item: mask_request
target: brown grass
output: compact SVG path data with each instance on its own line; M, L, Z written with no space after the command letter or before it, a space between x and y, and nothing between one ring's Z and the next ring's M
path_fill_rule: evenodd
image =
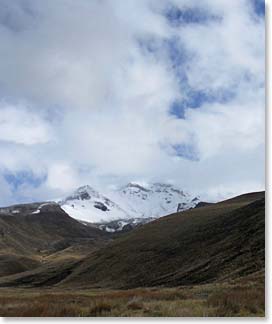
M237 287L226 291L218 291L211 295L208 299L208 305L215 308L215 316L255 316L264 316L265 308L265 294L264 289L246 288Z
M255 286L249 285L241 286L237 286L223 284L213 284L209 285L171 288L143 288L127 290L81 290L75 292L71 290L60 290L46 289L42 290L28 289L0 289L0 316L7 317L122 317L131 316L168 317L239 316L265 316L264 311L265 307L263 286Z
M131 310L140 310L144 308L144 305L142 299L139 297L135 297L127 303L127 308Z

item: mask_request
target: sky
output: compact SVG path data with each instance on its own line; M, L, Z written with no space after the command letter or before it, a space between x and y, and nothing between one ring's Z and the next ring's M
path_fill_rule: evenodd
M159 182L171 183L209 200L218 200L242 193L264 189L265 175L265 13L263 0L125 0L12 0L0 0L0 205L52 199L64 196L79 186L88 184L103 192L132 181L144 183Z

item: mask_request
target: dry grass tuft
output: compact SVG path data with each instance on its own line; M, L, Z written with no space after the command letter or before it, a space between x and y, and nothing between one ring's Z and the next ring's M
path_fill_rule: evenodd
M93 305L91 305L89 310L87 314L85 316L91 317L106 316L107 314L107 313L111 312L112 308L112 303L111 305L109 301L101 300L95 300Z
M208 306L215 308L214 315L222 317L227 316L260 316L264 315L265 307L265 294L263 289L247 288L238 288L234 288L230 290L226 291L218 291L211 295L208 299Z

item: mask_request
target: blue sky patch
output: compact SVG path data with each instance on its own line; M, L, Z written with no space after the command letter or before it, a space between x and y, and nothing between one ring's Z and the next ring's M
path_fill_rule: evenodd
M8 29L13 32L17 33L22 31L31 26L38 21L36 15L31 6L30 7L26 1L17 2L15 1L12 2L10 1L5 1L2 3L1 1L0 20L0 25Z
M265 15L265 1L263 0L251 0L251 1L255 14L261 17L264 17Z
M169 24L174 27L178 27L182 25L189 24L205 24L212 21L212 22L217 21L221 21L221 17L212 14L205 10L196 7L194 8L185 8L182 10L172 5L167 8L165 12L165 16Z
M178 101L178 100L173 102L170 107L169 110L170 115L174 115L178 118L183 119L185 118L185 112L187 108L195 109L200 108L203 104L208 103L225 103L233 99L235 95L236 94L232 91L224 91L213 93L209 93L202 91L198 91L191 89L190 89L186 98L182 100Z
M13 191L15 191L22 185L26 184L31 185L31 186L36 188L40 186L46 179L46 176L39 177L33 174L32 172L28 171L21 171L14 173L6 172L4 175L5 180L10 184Z
M174 148L175 154L175 155L192 161L198 161L199 159L197 152L195 148L192 144L175 144L177 145L172 145L173 150Z
M177 68L181 66L183 64L190 59L192 59L192 53L189 54L187 50L185 48L179 41L177 37L172 37L172 38L165 41L164 45L167 51L169 59L171 62L173 68Z

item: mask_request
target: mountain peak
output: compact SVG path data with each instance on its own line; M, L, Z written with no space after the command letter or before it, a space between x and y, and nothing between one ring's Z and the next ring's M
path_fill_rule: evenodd
M172 184L157 182L153 183L152 182L152 186L159 187L166 187L169 188L174 186Z
M157 218L179 211L183 211L195 207L199 201L199 199L180 189L171 184L158 182L147 184L134 182L130 182L119 189L110 191L107 196L95 190L89 185L85 185L80 187L67 197L60 202L61 207L71 216L80 220L95 223L106 224L113 221L121 220L132 221L138 219L145 221Z
M117 204L107 197L101 194L89 185L84 185L75 190L74 192L60 202L61 207L71 216L79 220L95 223L103 222L121 218L126 219L129 215Z
M90 186L88 185L83 185L85 186L81 186L75 190L72 194L67 197L66 197L64 201L75 200L75 199L80 200L89 200L93 197L94 198L98 198L100 197L99 193Z
M75 190L78 191L86 191L95 190L89 185L84 185L79 187Z
M137 191L139 190L147 192L150 191L150 190L142 185L139 184L135 182L131 182L129 183L125 186L121 188L121 190L132 189L132 190L136 189Z

